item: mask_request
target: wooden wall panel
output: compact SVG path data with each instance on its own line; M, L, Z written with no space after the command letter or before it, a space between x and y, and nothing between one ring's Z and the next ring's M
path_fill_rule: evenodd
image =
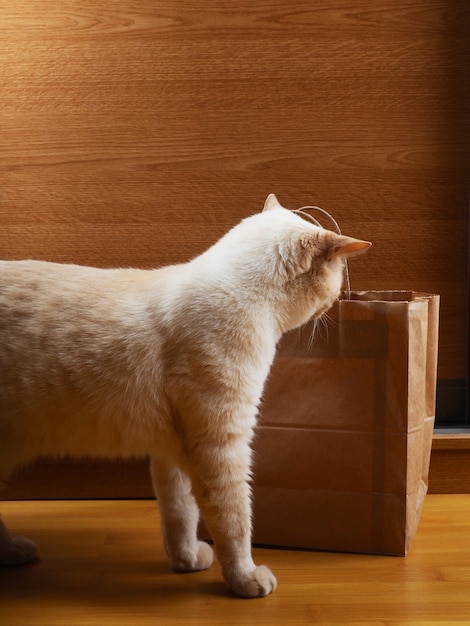
M449 450L433 450L431 460L429 482L429 493L433 494L438 493L470 493L470 449L451 449Z
M1 7L1 45L0 255L5 258L35 257L92 264L153 266L187 259L202 250L242 217L258 210L268 192L275 191L290 208L314 201L334 213L346 231L372 240L375 245L369 256L353 264L353 287L430 289L443 295L440 373L443 378L464 378L467 363L462 344L466 331L466 271L468 209L469 93L465 73L468 66L469 6L456 0L298 1L250 2L119 0L105 2L62 0L56 2L19 0Z
M60 461L41 460L28 468L18 469L13 475L9 483L1 494L4 500L41 499L93 499L150 498L154 497L149 470L149 463L145 461L108 462L104 461L74 461L68 459ZM470 443L466 436L464 448L442 448L441 436L434 443L431 457L429 479L429 493L435 494L450 493L470 493Z
M353 288L394 288L433 291L442 294L441 335L439 372L441 379L466 377L469 125L470 84L468 80L470 5L459 0L295 0L258 1L112 0L102 3L91 0L16 0L0 6L0 257L11 259L28 257L93 264L149 267L186 260L204 249L239 219L259 210L267 194L274 191L289 208L315 202L335 215L346 233L369 239L375 243L369 254L350 265Z

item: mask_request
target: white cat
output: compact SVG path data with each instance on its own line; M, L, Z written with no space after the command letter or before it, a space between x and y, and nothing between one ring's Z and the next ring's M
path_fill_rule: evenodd
M266 566L256 566L251 557L250 476L250 450L258 404L281 334L325 312L339 296L343 274L343 258L364 252L370 244L322 229L281 207L274 195L269 195L262 212L242 221L202 255L187 263L150 271L131 269L100 269L35 261L0 262L0 481L5 481L15 466L42 456L62 456L114 458L150 456L153 482L161 513L163 535L171 566L176 572L207 569L213 562L212 547L196 538L199 510L211 533L226 582L235 594L246 597L265 596L276 588L276 579ZM0 520L0 564L19 564L35 558L36 544L23 537L12 537Z

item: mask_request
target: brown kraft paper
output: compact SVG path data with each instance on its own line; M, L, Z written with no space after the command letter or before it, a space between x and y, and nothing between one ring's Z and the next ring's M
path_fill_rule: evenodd
M338 301L328 313L328 325L312 335L312 323L286 334L281 341L266 387L260 411L259 426L254 443L253 515L254 521L253 542L261 544L327 550L397 555L406 555L417 528L427 487L435 409L439 304L439 296L408 291L353 292L349 298Z

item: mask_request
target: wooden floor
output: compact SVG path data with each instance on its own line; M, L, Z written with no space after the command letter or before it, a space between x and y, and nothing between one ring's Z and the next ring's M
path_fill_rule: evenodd
M37 541L40 547L41 561L19 568L0 568L0 625L5 626L93 626L133 626L162 624L191 626L199 624L256 625L334 624L419 625L470 624L470 495L432 495L427 498L421 524L409 555L405 558L339 554L259 548L255 549L256 561L270 565L278 577L278 590L266 599L238 600L227 592L216 565L204 573L178 575L169 571L158 529L158 515L153 501L99 501L1 502L3 517L12 530L26 534Z

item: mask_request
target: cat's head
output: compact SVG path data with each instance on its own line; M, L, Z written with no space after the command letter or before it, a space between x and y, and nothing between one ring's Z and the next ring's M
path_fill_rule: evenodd
M344 272L344 260L365 252L371 246L369 242L343 236L317 226L283 207L272 193L267 199L262 212L244 220L239 226L237 235L241 252L245 262L253 274L259 271L258 279L265 289L272 291L272 299L280 331L284 332L321 315L337 300L342 287Z

